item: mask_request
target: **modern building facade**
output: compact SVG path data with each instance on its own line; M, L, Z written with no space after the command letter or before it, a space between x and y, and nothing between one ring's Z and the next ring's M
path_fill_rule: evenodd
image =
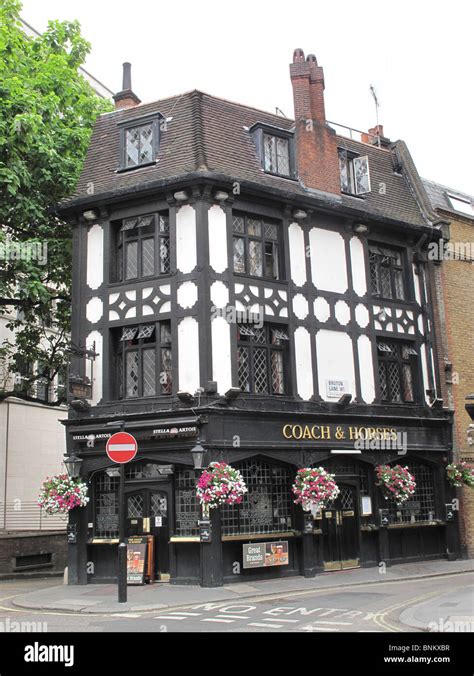
M474 463L474 431L471 418L465 407L465 402L474 392L474 364L472 358L474 347L473 322L470 318L470 308L474 292L474 197L459 191L428 180L422 180L432 206L441 217L449 220L449 239L444 239L440 246L432 246L432 258L439 261L441 302L444 306L444 341L448 348L449 358L445 366L446 381L450 392L451 403L455 412L454 423L454 456L456 461L465 461L472 467ZM458 489L460 531L462 551L469 557L474 556L474 491L468 487Z
M129 66L125 66L124 89L116 95L117 111L99 117L76 193L60 208L73 227L74 251L73 341L95 354L93 361L77 359L71 368L75 381L84 385L85 396L74 401L66 426L68 452L82 459L81 476L90 483L90 506L72 511L69 519L77 541L69 546L69 583L104 582L115 579L118 535L118 480L105 452L106 441L120 426L135 436L139 447L137 458L126 467L125 508L128 535L149 534L156 539L156 579L213 586L265 577L301 574L458 555L455 523L446 520L446 505L453 497L445 481L445 466L451 457L451 420L439 367L438 330L431 266L425 255L427 243L441 238L443 221L427 207L426 194L404 142L390 142L380 126L356 137L337 133L324 116L324 74L315 57L296 49L290 69L295 105L294 121L195 91L142 106L131 88ZM205 463L222 460L240 469L249 489L241 505L211 510L211 537L201 532L191 449L199 442L206 450ZM341 493L331 508L310 517L294 504L291 488L298 467L323 466L335 473ZM402 507L383 500L374 472L381 462L408 466L417 479L416 496ZM288 564L276 567L245 567L246 545L288 542Z

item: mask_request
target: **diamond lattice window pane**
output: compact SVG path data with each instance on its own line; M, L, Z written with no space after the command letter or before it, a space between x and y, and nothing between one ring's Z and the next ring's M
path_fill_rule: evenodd
M272 344L276 344L277 345L281 343L281 341L287 341L290 339L289 338L286 332L282 330L278 329L271 329Z
M247 326L240 325L238 326L239 336L237 337L248 336L253 336L255 335L254 330Z
M139 494L128 497L127 504L127 515L129 519L139 518L143 518L143 496Z
M413 402L414 398L413 379L411 366L407 364L402 364L402 380L403 400L406 402Z
M261 221L256 219L251 218L247 218L247 234L251 236L255 236L260 237L261 235Z
M155 330L155 326L156 325L153 324L149 325L144 325L139 328L139 332L137 338L138 339L145 339L150 338L153 334Z
M244 218L240 216L236 216L234 215L232 219L233 228L233 232L240 234L243 234L245 230L244 229Z
M274 240L278 240L278 228L276 224L270 223L264 223L264 235L266 239Z
M348 193L351 192L350 177L349 164L347 154L344 150L339 150L339 161L340 179L341 191Z
M153 129L151 124L145 125L140 128L140 163L150 162L153 158L153 152L152 148L153 144Z
M170 269L170 256L169 241L169 237L160 237L160 247L159 251L160 255L160 273L164 274L169 273Z
M142 277L150 276L154 275L155 271L155 240L152 238L142 239Z
M239 347L237 352L238 364L238 380L240 389L246 392L250 392L249 365L249 348Z
M379 341L377 344L377 347L380 352L385 352L393 354L394 352L394 348L391 344Z
M289 165L289 143L287 139L276 137L277 170L279 174L288 176L290 174Z
M169 231L169 220L167 216L164 216L160 214L159 219L159 229L160 233L168 233Z
M134 229L138 223L138 219L136 218L131 218L133 219L128 219L124 220L121 229L121 231L125 231Z
M275 279L278 279L279 275L278 258L278 245L274 242L265 242L265 276Z
M234 271L240 273L245 272L245 250L244 239L235 237L233 239L233 253Z
M122 330L122 335L120 339L120 341L130 341L134 339L136 334L138 330L138 327L124 327Z
M402 402L401 391L400 375L398 363L393 362L389 362L387 365L389 386L390 390L390 398L392 402Z
M137 227L140 228L144 228L149 227L149 226L154 224L154 217L153 215L149 215L147 216L143 216L138 219L138 222Z
M249 243L249 275L262 276L263 272L262 247L262 243L258 241L254 241L250 240Z
M162 344L171 343L171 329L170 324L166 323L162 323L160 327L161 334L160 336L160 340Z
M136 351L126 352L126 372L125 376L126 380L126 397L138 397L139 368L138 352Z
M275 137L265 134L264 137L264 166L265 170L276 173L277 171L277 157L275 143Z
M134 241L126 244L126 279L132 279L138 277L138 242Z
M161 357L162 361L161 368L160 380L162 387L162 394L172 394L172 352L170 348L163 348L161 351Z
M143 350L142 356L143 362L143 396L152 396L156 394L156 361L155 348Z
M126 137L125 141L126 149L126 166L134 166L139 164L139 154L140 134L138 128L126 130Z
M379 276L376 256L370 255L374 257L370 261L370 272L371 292L374 294L380 294Z
M253 363L254 385L254 389L255 393L268 393L268 380L267 357L267 350L263 348L253 349Z
M404 293L403 275L402 270L395 270L393 271L395 290L395 294L396 298L402 300L405 298Z
M381 293L384 298L392 298L392 294L390 274L390 267L380 266L379 269L381 288Z
M388 400L388 391L386 375L386 368L384 363L379 363L378 368L379 376L379 380L381 396L382 400Z
M254 333L254 342L263 344L266 343L266 333L265 328L258 328L256 327L253 329Z
M284 380L283 357L283 352L275 350L271 352L271 368L272 390L273 394L284 394Z

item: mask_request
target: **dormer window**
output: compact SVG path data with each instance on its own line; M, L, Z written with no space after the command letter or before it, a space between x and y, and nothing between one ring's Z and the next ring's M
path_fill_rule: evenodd
M371 191L368 158L368 156L361 157L342 148L338 149L339 159L341 192L353 195L360 195L365 194Z
M294 178L295 174L294 165L293 134L289 131L258 123L250 129L255 146L263 168L265 172L274 175L287 178Z
M156 117L128 122L121 127L121 156L120 169L122 170L135 168L151 164L155 162L159 144L159 130L158 117Z
M448 193L448 197L450 202L453 209L469 216L474 217L474 206L467 198L463 198Z

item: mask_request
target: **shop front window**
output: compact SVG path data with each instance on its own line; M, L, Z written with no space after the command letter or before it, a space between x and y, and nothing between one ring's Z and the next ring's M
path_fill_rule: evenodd
M176 536L199 536L198 521L200 517L200 511L196 491L196 485L198 478L198 472L191 470L185 470L176 470L175 479L175 532Z
M241 472L248 489L240 505L226 505L221 508L222 528L223 535L253 534L285 532L294 529L294 519L291 487L294 474L286 468L261 461L249 460L235 466Z
M119 527L118 493L119 483L119 477L109 477L105 471L95 476L94 487L94 536L97 538L109 539L118 537Z
M436 518L435 482L433 469L429 466L421 463L413 462L407 464L409 472L415 477L416 487L414 494L405 502L398 506L392 499L389 504L389 507L392 523L409 523L431 521Z

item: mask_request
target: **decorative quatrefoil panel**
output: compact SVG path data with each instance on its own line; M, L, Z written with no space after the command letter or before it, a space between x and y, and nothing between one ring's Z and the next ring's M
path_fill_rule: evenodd
M388 307L374 306L374 321L375 329L394 333L414 335L416 332L416 319L414 311L404 308Z
M247 310L251 312L258 312L259 308L263 308L265 316L270 317L288 318L288 292L282 289L239 283L234 286L236 310L240 311Z
M156 285L120 291L109 294L108 303L108 317L111 322L137 318L153 315L160 315L171 311L171 286L168 284L157 285Z

